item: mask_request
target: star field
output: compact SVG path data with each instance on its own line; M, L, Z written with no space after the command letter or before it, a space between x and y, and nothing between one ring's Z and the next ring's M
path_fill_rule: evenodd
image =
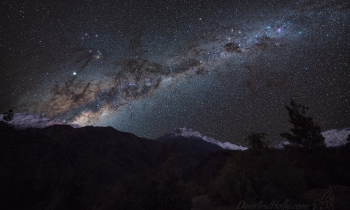
M135 1L80 1L54 2L5 1L1 3L1 33L0 106L5 110L13 106L16 112L30 112L82 125L109 126L147 138L155 138L175 128L187 127L222 141L241 143L250 132L266 132L273 143L280 141L279 133L289 129L287 112L284 108L291 98L310 106L310 114L323 130L350 127L350 99L349 38L350 29L349 18L350 4L346 1L329 0L325 1L209 1L205 0L187 1Z

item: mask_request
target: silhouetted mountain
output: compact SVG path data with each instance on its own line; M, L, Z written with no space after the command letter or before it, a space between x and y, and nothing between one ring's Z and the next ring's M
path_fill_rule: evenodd
M90 127L76 128L66 125L55 125L41 129L33 128L22 130L16 130L0 121L0 203L1 209L42 209L50 207L54 209L85 209L85 205L91 209L98 206L106 197L111 198L112 205L116 198L111 189L121 180L140 174L147 175L158 168L158 157L161 147L160 143L152 140L140 138L132 134L120 132L110 127Z
M184 180L195 179L199 185L195 190L199 191L216 178L229 157L238 157L247 148L229 143L223 143L192 130L183 128L177 129L154 140L147 139L138 137L130 133L121 132L111 127L89 127L75 128L70 125L60 125L62 122L25 114L15 114L14 119L8 123L0 121L0 209L141 209L149 209L143 205L149 201L153 202L154 197L155 181L150 181L158 172L159 166L166 162L170 156L174 158L177 170L179 169ZM329 145L343 145L350 129L334 130L322 133ZM347 150L349 145L343 148L338 148L340 152ZM289 156L295 157L293 150ZM330 174L334 170L329 168ZM333 165L327 163L329 167Z
M131 208L132 197L119 197L128 192L130 196L140 193L144 196L148 194L147 180L157 173L158 167L166 161L168 157L173 157L184 179L190 177L199 162L206 156L214 151L223 150L222 147L194 136L185 137L181 135L172 136L167 134L168 140L164 136L157 141L141 138L129 133L121 132L109 127L94 127L90 126L78 128L74 128L69 125L54 125L46 127L47 123L39 118L26 115L17 115L16 121L11 124L0 122L0 206L5 209L42 209L46 208L59 209L90 209L95 208L110 209L121 208L120 203ZM32 128L36 126L45 128ZM23 116L22 120L19 116Z
M201 160L210 154L216 151L229 149L234 150L244 150L247 148L240 146L238 146L228 142L223 143L209 137L201 135L200 133L191 129L183 128L178 128L173 131L162 136L156 139L156 141L161 142L163 146L162 151L162 157L166 158L170 156L174 157L176 162L182 171L185 179L191 178L194 174L197 166Z

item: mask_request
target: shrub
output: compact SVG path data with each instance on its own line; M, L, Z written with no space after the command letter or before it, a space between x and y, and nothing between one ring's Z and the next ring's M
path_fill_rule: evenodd
M261 201L271 202L273 200L281 200L290 199L293 201L297 201L301 199L300 195L305 188L305 183L302 170L295 167L284 157L278 151L274 151L267 149L259 152L252 150L245 151L235 158L230 158L226 163L220 174L212 185L211 198L219 204L230 205L236 205L241 201L253 203Z
M259 149L268 147L267 146L267 145L263 140L265 139L266 135L265 133L255 133L253 131L250 135L249 134L245 140L250 148Z
M168 158L168 160L160 167L158 171L154 177L150 187L150 196L148 199L147 209L158 209L160 210L165 209L174 210L187 209L191 209L191 198L186 187L183 182L180 176L178 169L175 164L173 158Z

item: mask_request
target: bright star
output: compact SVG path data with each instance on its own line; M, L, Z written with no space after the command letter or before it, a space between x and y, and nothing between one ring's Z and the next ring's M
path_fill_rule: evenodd
M77 73L75 72L73 72L74 77Z

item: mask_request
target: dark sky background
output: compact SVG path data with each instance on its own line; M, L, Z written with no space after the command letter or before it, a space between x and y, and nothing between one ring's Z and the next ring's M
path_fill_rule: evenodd
M0 106L4 111L13 106L16 112L27 112L82 125L109 126L147 138L155 138L175 128L182 127L191 128L219 140L240 143L251 131L268 133L270 140L276 141L281 140L278 134L289 129L287 112L284 107L292 97L298 102L310 106L310 114L323 130L350 127L350 32L349 19L350 3L344 0L252 1L246 0L212 1L203 0L185 1L166 0L160 1L91 1L5 1L1 2L1 27Z

